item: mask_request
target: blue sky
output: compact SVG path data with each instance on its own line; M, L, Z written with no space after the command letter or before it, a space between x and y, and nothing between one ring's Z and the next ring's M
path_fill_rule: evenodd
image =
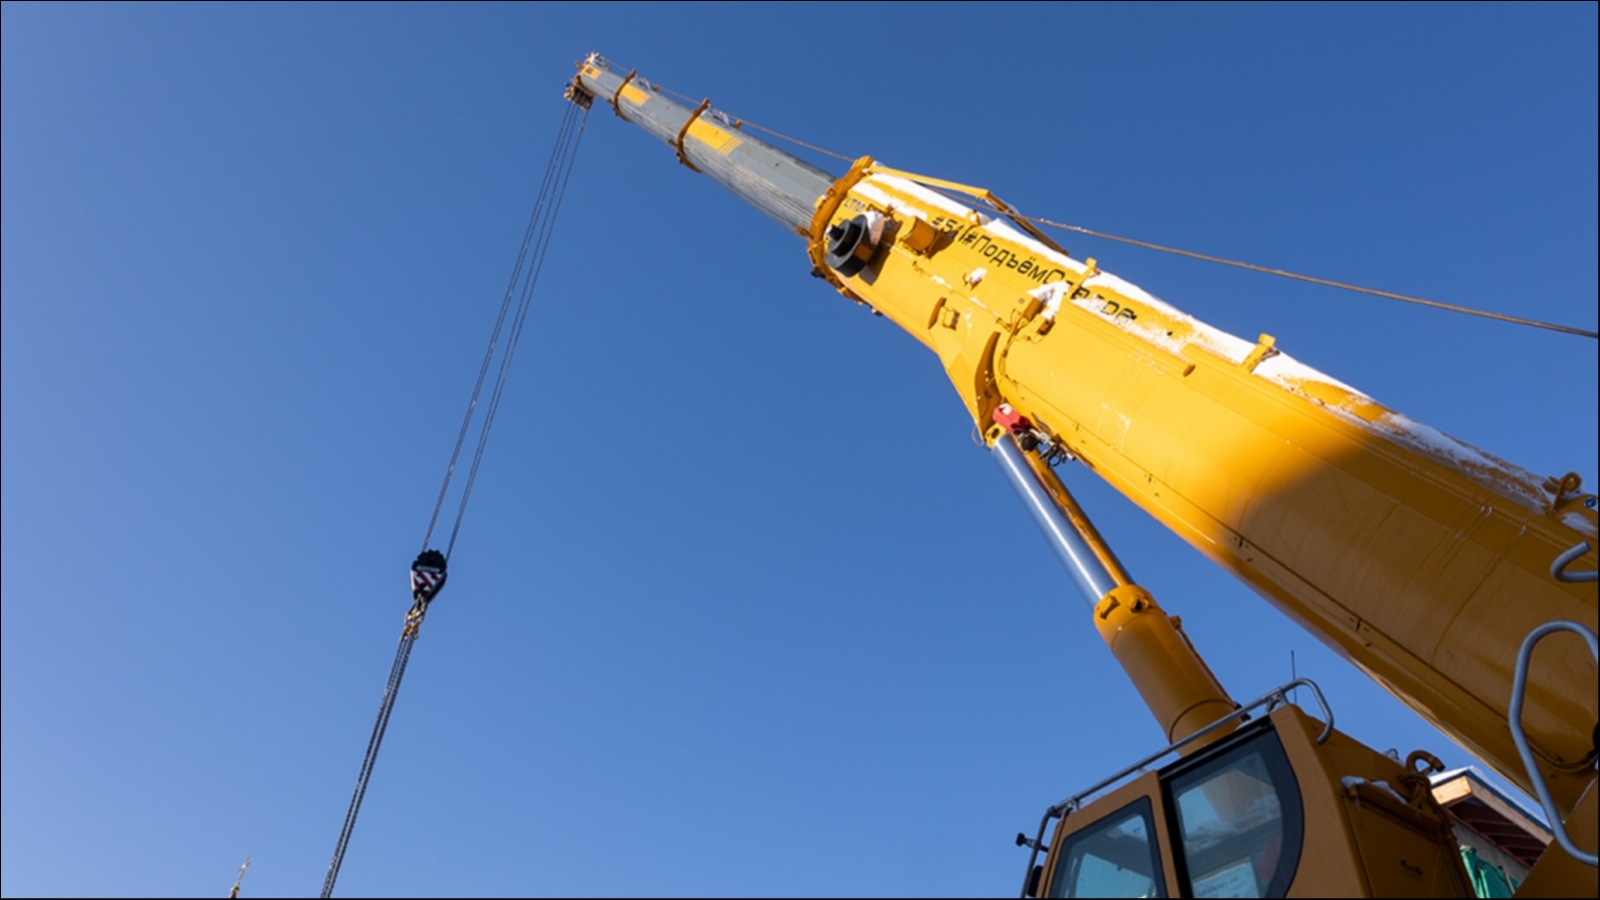
M992 5L614 6L4 5L0 30L0 293L3 772L4 895L220 895L248 853L247 896L314 894L320 888L408 600L404 583L562 110L559 88L589 50L736 114L840 152L988 187L1032 213L1183 247L1591 329L1597 325L1596 5ZM340 894L996 894L1015 890L1025 858L1010 840L1049 804L1160 745L1160 734L1094 632L1071 586L970 429L932 354L811 279L801 243L673 159L670 149L597 109L444 593L417 648L340 882ZM1540 473L1596 475L1596 342L1398 305L1067 235L1063 244L1192 314L1241 336L1271 332L1285 351L1442 430ZM1177 615L1235 697L1251 697L1289 677L1289 654L1326 689L1342 728L1379 749L1428 747L1454 766L1468 755L1080 468L1065 475L1130 569Z

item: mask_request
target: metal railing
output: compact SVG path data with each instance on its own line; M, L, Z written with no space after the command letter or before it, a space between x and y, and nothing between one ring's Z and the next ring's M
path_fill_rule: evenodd
M1567 571L1567 567L1591 550L1588 542L1583 541L1563 552L1553 560L1550 572L1555 580L1566 583L1586 583L1600 580L1600 570L1593 570L1573 572Z
M1583 637L1595 658L1600 663L1600 642L1595 633L1582 624L1570 621L1560 620L1546 623L1533 629L1524 640L1517 658L1508 717L1511 734L1555 839L1562 849L1575 859L1594 868L1600 860L1597 854L1584 852L1575 845L1568 834L1528 740L1522 724L1522 714L1532 653L1536 645L1546 637L1559 631L1568 631Z

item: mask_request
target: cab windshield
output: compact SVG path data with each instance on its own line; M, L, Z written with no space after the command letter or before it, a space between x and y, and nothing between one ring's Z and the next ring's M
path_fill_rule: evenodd
M1302 824L1297 784L1277 736L1270 731L1166 780L1170 807L1176 811L1178 873L1189 894L1196 897L1283 897L1298 863Z
M1142 797L1088 827L1065 838L1050 892L1051 897L1095 897L1118 898L1166 897L1158 854L1152 837L1154 830L1149 797Z

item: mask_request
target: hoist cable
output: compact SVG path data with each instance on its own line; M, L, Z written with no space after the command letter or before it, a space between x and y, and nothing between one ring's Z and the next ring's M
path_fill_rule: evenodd
M579 145L584 132L588 111L584 110L561 172L553 203L548 204L548 211L541 241L536 241L535 251L530 261L529 272L501 361L501 366L489 402L475 452L463 489L457 515L444 553L447 560L453 550L500 404L511 366L531 305L531 300L547 254L555 221L562 204Z
M525 233L476 379L421 547L426 549L445 501L451 479L469 430L485 379L490 367L505 320L522 274L527 252L537 233L551 179L578 112L577 107L569 104L563 117Z
M424 539L421 560L431 553L427 546L435 529L489 371L504 337L497 374L485 411L446 552L454 546L505 387L513 358L528 316L535 287L552 238L555 221L564 196L588 113L569 105L565 113L506 289ZM414 605L406 620L351 800L325 880L321 896L326 899L332 895L421 624L433 592L444 582L442 562L437 570L413 566ZM433 572L439 578L420 594L419 573Z
M417 633L409 629L402 637L391 670L357 782L325 880L321 896L324 900L331 897L375 763L410 655Z

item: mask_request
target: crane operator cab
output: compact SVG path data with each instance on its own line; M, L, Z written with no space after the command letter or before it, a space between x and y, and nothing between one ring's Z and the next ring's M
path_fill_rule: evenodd
M1434 756L1419 750L1403 762L1378 753L1332 728L1330 714L1321 722L1286 701L1291 682L1216 724L1244 721L1253 707L1265 713L1197 750L1207 735L1174 746L1048 810L1035 840L1018 835L1019 843L1047 853L1042 866L1030 861L1023 897L1279 897L1292 896L1473 897L1471 883L1461 861L1449 814L1434 800L1427 775L1442 768ZM1185 754L1153 772L1146 769L1171 753ZM1047 845L1042 838L1052 819L1057 823ZM1323 702L1314 684L1305 684Z

